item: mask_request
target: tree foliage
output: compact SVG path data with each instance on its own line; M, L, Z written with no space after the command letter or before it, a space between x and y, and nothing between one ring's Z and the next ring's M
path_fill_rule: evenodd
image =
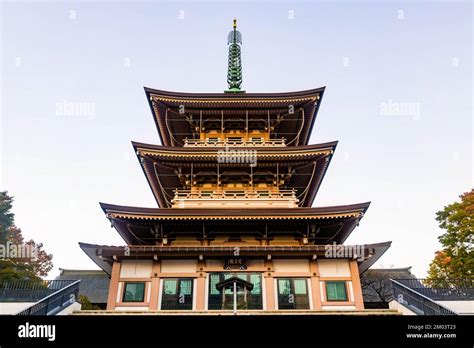
M88 297L84 295L80 294L78 297L78 301L81 305L81 310L100 310L100 307L91 303Z
M432 285L443 282L447 279L472 279L474 268L473 242L474 238L474 189L459 196L460 200L444 207L444 209L438 212L436 218L440 226L445 232L438 238L444 249L436 252L428 272L428 282Z
M25 250L28 248L35 251L34 258L8 257L4 258L0 258L0 280L38 280L42 277L46 276L53 267L52 260L53 256L45 251L42 243L37 243L32 239L25 241L21 229L15 226L14 219L14 215L11 211L13 202L13 197L9 196L7 192L0 192L0 245L2 245L4 251L8 250L10 245L17 246L22 246Z

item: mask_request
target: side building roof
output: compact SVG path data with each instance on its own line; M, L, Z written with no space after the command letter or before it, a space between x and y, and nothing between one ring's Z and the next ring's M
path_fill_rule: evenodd
M102 269L100 270L87 270L65 269L60 269L60 275L55 280L82 280L79 284L79 293L85 296L93 303L100 303L105 304L107 302L110 280L109 273Z

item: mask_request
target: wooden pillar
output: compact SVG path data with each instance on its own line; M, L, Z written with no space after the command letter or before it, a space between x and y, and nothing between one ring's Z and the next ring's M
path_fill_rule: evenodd
M349 262L350 266L350 270L352 281L352 287L354 295L355 306L357 310L363 310L364 306L361 286L359 270L357 260L350 260Z
M320 285L320 277L317 260L311 260L310 262L311 282L311 286L312 294L311 292L313 307L313 309L318 311L322 310L321 296Z
M266 260L265 263L265 271L263 274L265 283L266 305L266 310L274 310L276 309L275 294L274 282L273 273L273 262L270 260Z
M117 261L113 262L110 283L108 297L107 306L107 310L114 310L116 306L117 297L118 293L119 278L120 278L121 263Z
M149 309L152 310L158 310L159 288L160 280L159 276L158 276L161 271L161 261L153 261L152 269L151 282L151 288Z
M205 265L205 261L198 261L197 269L196 300L196 310L202 311L206 310L205 306L206 288L206 272L204 272Z

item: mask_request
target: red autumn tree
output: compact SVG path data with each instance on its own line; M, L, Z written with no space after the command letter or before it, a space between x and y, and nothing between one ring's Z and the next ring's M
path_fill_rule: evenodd
M15 226L14 221L14 215L11 211L13 201L13 197L9 196L7 192L0 192L0 243L6 252L8 245L21 246L35 252L32 258L8 257L0 258L0 281L5 280L36 280L47 275L53 266L52 261L53 256L45 251L42 243L37 243L31 239L25 242L21 229Z

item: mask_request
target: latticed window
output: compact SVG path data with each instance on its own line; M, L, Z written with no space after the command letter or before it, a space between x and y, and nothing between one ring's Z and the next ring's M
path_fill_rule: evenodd
M145 283L143 282L127 282L124 287L123 298L123 302L144 302L145 287Z
M161 305L161 309L166 310L192 310L193 300L193 279L181 278L172 278L168 279L163 279L163 287Z
M347 297L346 284L344 281L327 281L326 284L326 292L327 300L330 301L347 301Z
M278 290L278 309L309 309L309 299L307 283L307 278L278 278L277 282Z

